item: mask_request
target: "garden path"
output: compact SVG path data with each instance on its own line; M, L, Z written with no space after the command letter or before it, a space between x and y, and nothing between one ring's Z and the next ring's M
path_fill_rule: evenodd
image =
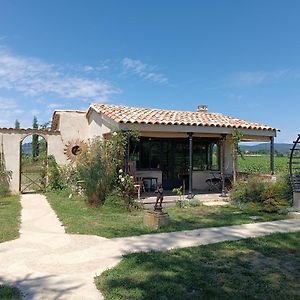
M300 231L300 220L285 220L225 227L211 228L188 231L169 233L154 234L132 237L109 239L96 236L86 235L66 234L63 227L43 195L26 194L21 197L22 210L20 238L15 240L0 244L0 282L16 286L22 291L25 299L60 299L103 299L93 282L93 278L108 268L115 266L122 258L124 254L133 252L170 249L201 245L264 235L276 232Z

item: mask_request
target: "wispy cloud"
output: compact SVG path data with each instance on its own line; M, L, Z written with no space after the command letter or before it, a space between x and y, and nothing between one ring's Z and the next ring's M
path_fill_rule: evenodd
M296 78L297 77L295 72L289 69L280 69L282 70L266 71L248 71L238 72L233 74L224 80L223 83L224 85L234 87L248 87L255 86L263 84L276 82L287 78L292 77Z
M0 109L3 110L16 109L18 108L18 104L17 103L14 99L10 98L0 97Z
M64 107L64 104L60 103L49 103L47 106L48 108L52 110L52 109L56 109Z
M18 104L15 99L3 97L0 97L0 126L12 126L13 122L14 122L15 118L23 114L25 112L21 109L20 109Z
M74 76L66 75L67 73L63 66L46 63L38 59L19 56L13 54L7 50L0 48L0 88L10 90L14 90L28 96L37 96L54 95L64 99L77 99L89 101L92 100L97 101L105 101L113 94L119 93L121 91L105 79L98 78L90 78L78 75Z
M129 73L134 74L146 80L152 81L157 83L164 84L168 82L167 78L164 74L157 71L157 66L150 65L142 62L143 61L132 59L127 57L122 60L123 73Z

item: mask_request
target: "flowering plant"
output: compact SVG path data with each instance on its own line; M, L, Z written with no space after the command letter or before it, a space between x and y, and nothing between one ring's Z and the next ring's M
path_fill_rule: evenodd
M119 171L119 175L117 180L118 188L125 202L126 206L129 206L131 200L134 194L134 184L133 177L128 174L125 174L121 168Z

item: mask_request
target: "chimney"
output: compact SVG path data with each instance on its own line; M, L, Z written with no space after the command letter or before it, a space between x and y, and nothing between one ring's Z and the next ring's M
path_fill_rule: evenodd
M208 112L208 106L206 105L198 105L197 110L197 112Z

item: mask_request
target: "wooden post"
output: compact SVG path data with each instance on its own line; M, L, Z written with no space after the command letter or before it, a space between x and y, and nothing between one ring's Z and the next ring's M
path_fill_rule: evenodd
M193 196L192 191L192 184L193 166L193 134L191 133L187 134L189 135L189 186L188 199L192 199Z
M274 144L274 137L271 137L270 140L270 169L271 175L274 175L275 173L274 155L275 151Z

